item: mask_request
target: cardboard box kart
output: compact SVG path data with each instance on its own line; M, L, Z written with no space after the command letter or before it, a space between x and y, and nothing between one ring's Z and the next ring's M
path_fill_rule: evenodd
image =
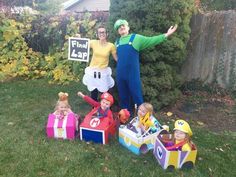
M147 133L147 132L140 136L137 135L137 132L134 132L131 127L130 127L126 125L121 125L119 128L119 143L135 154L138 155L147 153L148 151L154 148L154 144L157 136L160 132L159 131L151 134L152 133Z
M153 153L158 162L162 167L164 169L171 169L169 170L176 169L192 169L195 164L195 162L197 154L197 149L195 145L193 143L193 147L191 151L171 151L167 150L162 141L161 142L161 137L163 136L167 136L171 137L173 135L169 134L168 135L159 135L156 139Z
M91 116L87 115L84 119L82 123L80 125L80 139L86 141L91 141L97 143L103 144L107 144L109 140L109 137L114 136L116 132L116 122L114 119L106 117L102 118L99 118L95 116Z
M47 137L50 138L70 139L74 139L75 138L76 128L76 117L74 113L70 113L62 119L56 118L58 117L54 114L49 114L46 129Z

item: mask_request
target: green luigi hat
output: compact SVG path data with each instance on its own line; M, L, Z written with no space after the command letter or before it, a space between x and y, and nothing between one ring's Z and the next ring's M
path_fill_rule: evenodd
M122 19L118 19L115 23L114 25L114 29L117 31L121 25L125 25L128 26L128 22L126 20Z

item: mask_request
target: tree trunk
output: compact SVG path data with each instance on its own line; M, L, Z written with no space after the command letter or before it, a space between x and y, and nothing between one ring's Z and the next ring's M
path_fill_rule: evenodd
M188 56L183 66L182 70L182 74L186 81L189 81L193 79L198 79L207 83L218 83L221 87L236 90L236 11L230 10L228 11L216 11L204 14L198 14L193 16L191 22L191 28L192 30L189 42L188 43Z

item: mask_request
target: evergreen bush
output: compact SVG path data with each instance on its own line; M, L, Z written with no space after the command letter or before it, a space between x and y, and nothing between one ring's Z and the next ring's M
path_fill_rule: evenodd
M157 108L171 104L180 96L180 91L179 89L182 83L180 75L179 75L181 66L186 56L186 46L191 31L189 25L191 16L194 11L194 0L185 1L179 0L136 0L113 0L111 3L110 10L109 27L111 31L116 20L120 18L126 19L129 22L131 34L133 32L147 36L152 36L167 32L168 28L174 24L178 24L177 32L174 34L165 42L152 48L144 50L141 54L140 60L141 70L141 77L143 85L143 92L145 101L149 101ZM115 38L119 37L113 29L112 39L115 40Z

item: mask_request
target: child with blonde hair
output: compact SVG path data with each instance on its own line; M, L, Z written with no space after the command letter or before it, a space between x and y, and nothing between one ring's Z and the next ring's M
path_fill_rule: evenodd
M157 120L153 115L153 107L150 103L144 102L138 108L137 117L134 118L131 122L132 124L135 128L137 132L137 135L140 136L144 134L146 132L150 133L154 133L160 130L161 129L161 125L160 124Z
M50 138L55 138L70 139L74 139L76 135L76 131L78 131L79 116L78 115L73 113L71 109L71 107L68 101L68 93L60 92L58 94L59 99L56 103L56 104L54 112L49 114L46 128L47 137Z
M70 113L72 112L71 107L69 104L68 99L68 95L69 97L68 93L59 92L58 95L59 98L57 102L54 111L55 109L54 114L55 114L57 118L62 119Z
M184 151L191 151L192 149L193 143L192 143L190 138L192 135L193 134L191 129L189 125L185 120L179 119L180 120L176 120L174 130L173 140L165 145L167 150L171 150L171 151L175 150Z

